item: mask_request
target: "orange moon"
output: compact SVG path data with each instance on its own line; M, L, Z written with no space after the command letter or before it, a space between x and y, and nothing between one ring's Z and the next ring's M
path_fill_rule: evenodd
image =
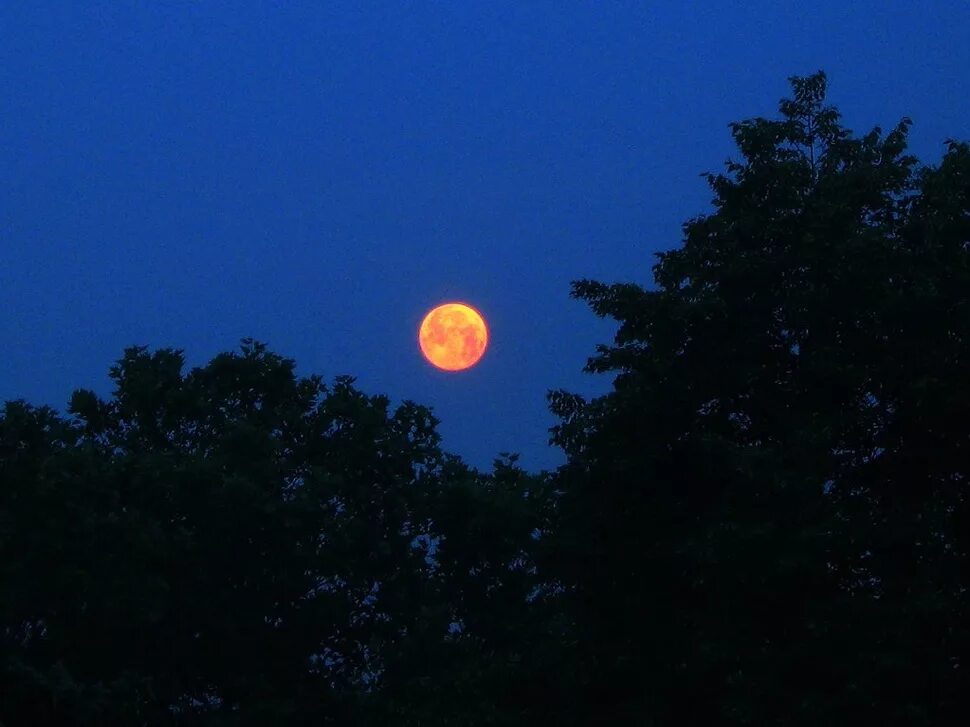
M418 339L421 350L428 361L435 366L446 371L461 371L474 365L482 358L488 343L488 330L481 314L470 306L460 303L445 303L434 308L425 316L419 328Z

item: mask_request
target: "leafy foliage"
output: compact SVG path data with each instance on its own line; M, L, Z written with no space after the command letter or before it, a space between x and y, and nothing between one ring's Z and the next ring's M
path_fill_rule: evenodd
M966 386L970 277L970 148L952 141L940 167L921 169L905 151L909 121L855 139L824 100L827 79L821 74L792 80L794 97L781 103L781 120L756 119L731 126L742 160L728 162L726 174L706 175L714 193L714 212L686 223L684 247L658 255L655 289L579 281L572 294L620 323L614 345L600 347L587 370L616 373L613 392L591 403L559 391L550 398L562 420L554 435L572 458L562 474L568 483L566 541L590 543L566 566L578 585L574 608L586 634L589 700L643 723L795 724L864 723L946 724L961 713L966 686L966 480L970 434L970 387Z
M111 372L116 391L109 402L80 390L71 399L71 422L21 403L8 404L0 424L2 462L4 670L4 719L10 722L156 724L346 723L378 685L391 694L396 683L440 674L446 663L459 664L473 645L446 638L451 622L468 623L468 641L485 639L503 626L488 609L508 609L509 593L528 593L530 576L519 564L530 527L519 485L527 476L508 465L482 490L479 476L440 452L431 412L408 401L392 411L386 398L365 396L346 377L326 386L318 377L296 378L293 363L248 340L239 354L225 354L184 376L181 353L131 348ZM515 581L497 576L508 569Z

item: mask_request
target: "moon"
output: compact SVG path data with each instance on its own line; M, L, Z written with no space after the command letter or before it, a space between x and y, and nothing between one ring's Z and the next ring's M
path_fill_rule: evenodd
M440 305L431 310L423 319L418 332L418 341L422 352L427 360L437 368L447 371L460 371L475 365L482 357L488 344L488 330L482 315L472 307L462 303L453 302Z

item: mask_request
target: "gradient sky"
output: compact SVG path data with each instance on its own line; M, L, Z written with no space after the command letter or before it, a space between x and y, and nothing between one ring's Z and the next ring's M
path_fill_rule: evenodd
M0 4L0 400L18 398L62 408L77 386L109 394L108 368L129 344L182 348L195 366L251 335L297 361L301 373L352 374L364 390L433 406L446 448L485 468L500 451L519 451L527 469L555 467L562 456L548 445L546 391L558 387L589 394L605 391L610 382L580 373L596 343L610 341L613 328L567 296L571 279L650 282L651 253L679 245L682 222L709 209L710 193L699 174L719 170L733 150L727 124L753 116L774 116L790 75L827 70L832 100L857 132L913 118L912 150L926 162L938 161L945 137L970 138L970 2L929 2L567 2L230 2L9 0ZM477 368L461 374L442 373L422 360L416 342L417 325L429 307L450 299L466 300L484 312L491 326L491 348Z

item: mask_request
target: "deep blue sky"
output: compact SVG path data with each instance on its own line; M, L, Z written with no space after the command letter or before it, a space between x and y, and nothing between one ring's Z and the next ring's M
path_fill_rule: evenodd
M501 450L519 451L527 468L555 467L561 456L548 446L547 389L603 392L609 383L580 373L595 344L610 340L613 328L567 297L569 281L581 277L649 283L652 252L677 246L683 221L708 210L710 195L699 173L718 170L733 150L727 123L758 115L773 116L791 75L827 70L832 100L857 132L911 115L913 149L924 161L938 161L944 137L969 138L970 2L946 2L527 2L119 2L0 2L0 400L19 398L62 408L76 386L110 393L107 370L129 344L183 348L193 366L253 335L296 361L302 373L354 374L363 390L431 405L440 418L445 447L484 467ZM414 336L424 311L445 299L465 299L485 313L492 330L491 347L479 367L460 375L439 373L421 359Z

